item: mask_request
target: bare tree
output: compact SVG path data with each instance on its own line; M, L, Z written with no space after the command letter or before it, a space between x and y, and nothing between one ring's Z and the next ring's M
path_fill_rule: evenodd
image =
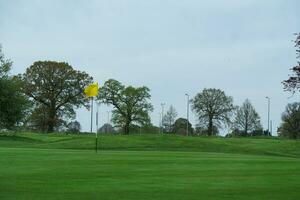
M255 109L251 103L248 99L246 99L242 106L238 108L235 114L235 118L233 124L233 128L238 130L242 130L246 136L249 132L261 129L262 127L259 116Z
M163 117L163 126L168 133L172 132L172 128L175 121L177 117L177 112L174 106L171 105L166 113Z
M290 75L289 79L286 80L282 82L284 86L284 90L287 91L294 93L300 89L300 61L298 61L296 66L295 66L290 70L292 70L294 74L292 75ZM296 37L295 44L297 56L296 58L300 59L300 33L296 34L295 33Z

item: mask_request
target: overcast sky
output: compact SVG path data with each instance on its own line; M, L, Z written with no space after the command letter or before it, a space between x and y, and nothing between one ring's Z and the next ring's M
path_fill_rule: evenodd
M151 115L153 123L157 125L159 121L160 103L165 102L167 107L171 104L175 106L180 117L186 117L186 101L185 92L193 96L205 88L218 88L224 90L226 94L232 96L236 105L240 105L248 97L260 114L264 127L267 128L267 101L265 96L271 97L271 118L273 122L273 133L280 122L280 117L287 103L299 101L299 95L292 96L288 93L284 92L281 81L288 78L289 68L296 65L296 53L293 45L294 33L300 32L300 0L211 0L207 1L189 0L101 0L96 1L64 0L0 0L0 40L5 56L14 62L12 73L23 73L34 61L45 60L66 61L76 69L87 71L100 85L109 78L117 79L123 83L138 86L147 85L151 90L152 100L155 110ZM89 131L89 112L83 108L77 111L77 117L85 131ZM103 106L100 109L101 124L107 121L107 111L111 109ZM196 119L193 115L191 122L196 124Z

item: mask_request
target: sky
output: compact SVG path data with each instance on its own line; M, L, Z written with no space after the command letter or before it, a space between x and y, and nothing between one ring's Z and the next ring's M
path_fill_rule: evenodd
M0 0L0 40L5 56L13 61L12 74L22 73L34 62L40 60L51 60L68 62L76 69L88 72L101 85L108 79L112 78L120 81L126 85L141 86L148 86L151 90L151 101L155 109L151 114L153 124L158 125L161 111L161 103L166 103L165 111L170 105L174 105L178 112L178 117L186 117L186 93L193 97L205 88L216 88L224 90L226 94L233 97L235 105L241 105L247 97L260 115L263 126L267 129L267 96L271 97L271 117L274 135L281 122L281 115L288 103L299 101L299 94L292 95L283 91L282 81L288 78L290 68L296 65L296 53L293 42L295 38L294 33L300 32L300 0L211 0L207 1L189 0L88 0ZM85 109L78 109L76 118L81 124L84 131L88 131L90 124L90 112ZM100 104L100 124L106 123L108 119L108 113L112 108ZM195 126L197 119L191 110L191 121Z

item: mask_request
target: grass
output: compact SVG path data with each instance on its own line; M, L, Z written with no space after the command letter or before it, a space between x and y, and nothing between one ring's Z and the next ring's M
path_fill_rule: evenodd
M250 199L270 199L275 200L284 199L288 200L299 199L300 193L300 141L274 139L222 138L207 138L172 136L145 135L119 136L101 136L101 150L97 155L93 150L94 140L93 136L61 135L53 134L47 135L27 133L12 135L0 135L0 199L92 199L111 200L115 199L126 200L170 199L175 200L192 199Z
M257 155L271 155L292 157L296 157L300 158L300 141L292 140L273 139L241 138L230 138L208 137L190 137L171 135L157 135L145 134L143 135L131 135L127 136L123 135L101 135L99 138L99 146L101 150L138 151L173 151L204 152L227 153L231 153ZM0 147L13 147L51 149L62 149L93 150L95 145L95 139L94 135L75 135L53 134L21 133L16 134L0 134Z

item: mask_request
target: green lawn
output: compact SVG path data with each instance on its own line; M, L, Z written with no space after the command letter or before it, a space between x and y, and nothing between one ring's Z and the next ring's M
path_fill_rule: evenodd
M114 199L126 200L163 199L181 200L186 199L256 199L272 199L298 200L300 196L300 145L298 141L271 139L250 139L198 138L174 136L137 135L131 136L109 136L101 137L101 151L97 154L92 150L94 141L92 136L70 136L30 134L20 134L15 136L9 135L0 135L0 199L99 199L103 200Z

